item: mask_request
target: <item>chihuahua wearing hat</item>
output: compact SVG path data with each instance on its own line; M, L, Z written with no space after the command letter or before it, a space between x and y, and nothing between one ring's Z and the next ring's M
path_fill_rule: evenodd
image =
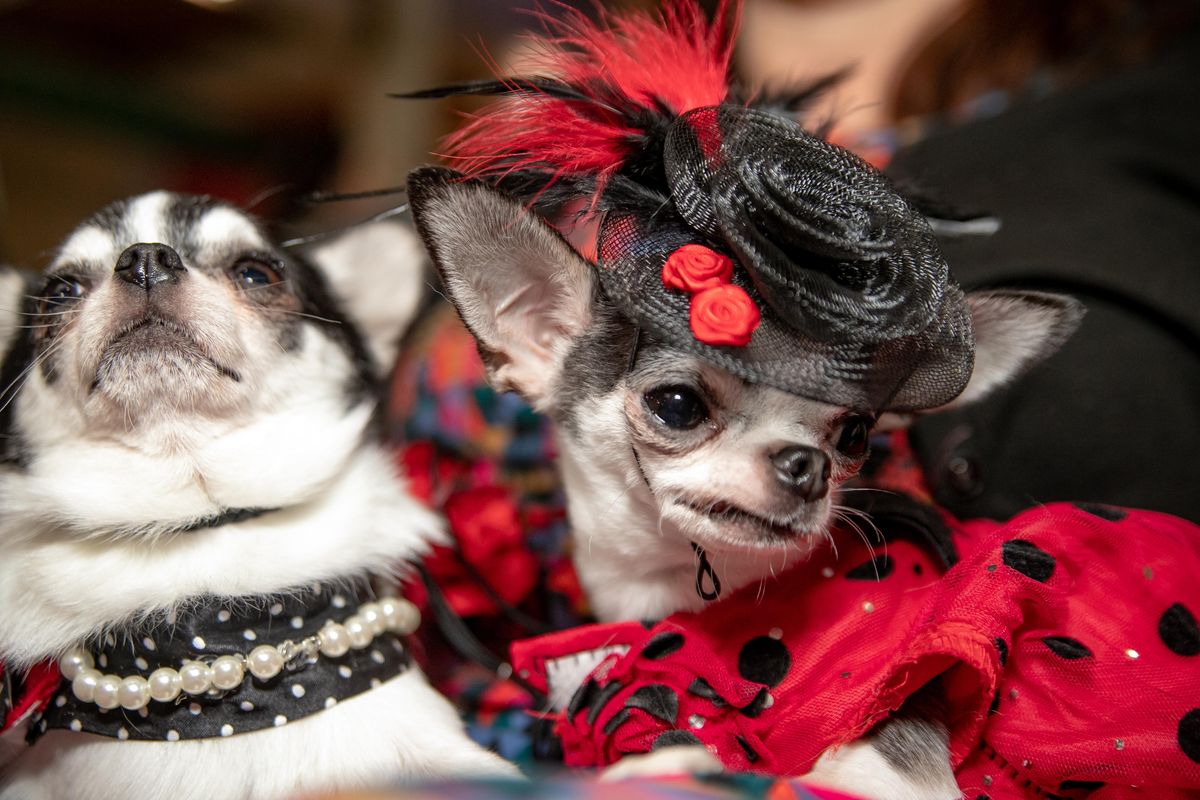
M678 611L699 611L723 592L770 578L823 544L839 516L838 489L862 467L876 423L980 398L1054 351L1077 325L1082 307L1066 296L1018 291L963 292L953 281L927 220L878 173L855 156L805 132L778 104L752 103L726 81L732 40L721 20L710 24L691 2L672 2L659 23L638 15L600 24L569 14L543 47L547 77L519 78L423 92L421 96L473 93L507 94L451 139L450 154L464 172L428 167L410 175L409 193L416 222L451 299L476 340L493 384L516 391L555 420L578 573L593 608L602 620L657 620ZM958 798L937 715L900 714L882 724L866 740L837 749L818 765L818 777L838 787L877 797ZM573 228L574 247L559 231Z

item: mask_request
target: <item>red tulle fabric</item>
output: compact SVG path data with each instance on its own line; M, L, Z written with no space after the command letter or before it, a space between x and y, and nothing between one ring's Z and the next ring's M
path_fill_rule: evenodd
M1157 513L1057 504L1028 511L1008 523L974 522L954 526L962 561L943 575L932 557L911 542L895 540L871 553L856 537L838 537L839 559L828 549L763 587L749 586L696 614L676 614L649 629L635 623L584 627L513 645L514 666L544 682L548 662L569 653L623 643L631 647L626 655L610 655L594 672L590 702L577 703L557 719L568 765L606 765L627 754L646 752L658 741L692 740L708 746L732 769L801 776L828 747L860 737L931 679L939 676L949 701L953 765L966 798L1184 798L1200 792L1200 658L1194 613L1200 609L1200 527Z

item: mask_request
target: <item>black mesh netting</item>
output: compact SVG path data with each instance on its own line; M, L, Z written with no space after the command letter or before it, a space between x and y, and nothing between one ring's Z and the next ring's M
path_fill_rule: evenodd
M676 214L662 211L652 216L609 212L599 234L600 278L606 291L636 323L744 378L824 402L865 410L911 410L944 404L961 392L972 371L974 340L962 291L954 284L928 225L879 174L850 154L804 133L793 123L769 113L731 106L695 110L678 118L667 133L663 160ZM747 291L762 313L762 323L746 347L711 346L696 340L689 327L690 296L663 286L661 268L674 249L697 240L731 254L736 261L733 282Z

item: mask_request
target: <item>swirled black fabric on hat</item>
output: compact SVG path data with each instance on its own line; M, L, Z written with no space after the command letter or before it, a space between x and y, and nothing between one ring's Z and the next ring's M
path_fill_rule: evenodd
M829 77L796 91L787 103L747 97L729 80L736 2L721 2L710 18L695 0L665 0L660 16L633 13L597 20L567 10L562 21L547 17L548 33L536 41L546 75L466 83L407 95L425 97L473 94L501 96L445 143L449 159L556 222L572 209L599 216L598 269L603 289L631 321L743 378L809 398L868 412L917 410L945 404L964 389L973 367L974 339L965 298L953 280L928 225L882 175L850 153L805 132L785 109L799 107L834 81ZM671 251L693 242L730 255L735 265L732 283L746 291L762 317L745 346L710 345L698 340L690 325L691 296L663 285L662 268Z
M675 214L663 211L651 216L609 210L601 227L598 270L603 288L632 320L679 347L694 352L743 378L828 403L869 411L925 409L948 402L964 388L973 367L973 334L962 292L950 279L949 270L924 219L878 173L852 155L803 132L798 125L773 114L731 105L694 110L677 118L665 137L664 163ZM734 283L746 290L762 313L762 322L746 347L711 346L697 340L689 327L689 296L663 286L661 269L671 251L696 241L734 257Z

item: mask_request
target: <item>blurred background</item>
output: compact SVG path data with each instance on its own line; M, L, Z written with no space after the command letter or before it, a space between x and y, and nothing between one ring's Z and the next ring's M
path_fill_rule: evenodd
M533 0L124 0L0 0L0 261L40 268L49 250L79 221L111 200L156 188L212 194L244 205L291 230L313 230L366 216L387 203L343 203L315 208L299 202L312 189L355 191L398 185L410 167L429 161L429 153L470 103L390 100L386 94L489 75L484 53L506 68L521 57L519 33L536 22L527 12ZM1074 62L1117 58L1139 45L1125 18L1148 15L1160 27L1175 21L1160 8L1195 4L1170 0L1062 0L1050 11L1037 0L747 0L738 63L751 82L772 86L856 67L820 111L851 131L879 131L899 119L956 107L966 98L986 103L989 90L1028 85L1030 74L1068 53ZM552 15L573 4L590 11L655 6L652 0L554 0L540 5ZM842 138L868 155L877 144L846 134ZM956 36L937 38L937 34L957 26ZM951 49L969 40L966 53Z
M20 266L44 266L51 248L82 219L110 201L156 188L212 194L250 207L265 219L286 223L284 228L314 230L371 214L371 204L342 203L313 208L300 200L314 189L360 190L399 185L410 167L426 162L437 138L456 124L456 114L446 102L389 100L388 93L487 75L482 49L504 63L510 56L515 35L533 19L518 12L532 3L499 0L177 0L0 0L0 260Z

